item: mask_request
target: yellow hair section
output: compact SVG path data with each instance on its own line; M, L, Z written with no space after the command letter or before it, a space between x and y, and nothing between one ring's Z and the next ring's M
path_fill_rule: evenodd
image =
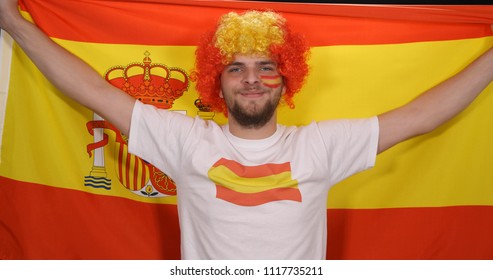
M239 14L231 12L223 16L220 21L215 34L215 45L219 50L224 59L225 64L231 62L234 54L240 54L270 55L269 48L272 44L284 44L284 34L283 27L285 20L282 16L274 12L247 11L243 14Z

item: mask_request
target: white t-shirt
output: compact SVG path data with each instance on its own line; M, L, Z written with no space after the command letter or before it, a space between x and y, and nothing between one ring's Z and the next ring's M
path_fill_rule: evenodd
M181 250L183 259L325 259L327 234L326 211L327 194L331 186L353 174L373 166L376 158L378 138L378 118L314 122L306 126L299 127L278 125L276 132L270 137L260 140L249 140L237 138L230 133L227 125L220 126L213 122L191 117L165 110L160 110L136 101L133 113L129 138L129 151L154 165L173 179L177 185L178 207L181 231Z

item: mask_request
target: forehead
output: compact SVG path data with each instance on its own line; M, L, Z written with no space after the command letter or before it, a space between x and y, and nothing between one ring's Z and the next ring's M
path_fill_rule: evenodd
M268 64L272 64L276 65L276 63L274 60L267 56L257 55L250 55L238 54L233 57L233 59L229 64L229 65L242 64L247 65Z

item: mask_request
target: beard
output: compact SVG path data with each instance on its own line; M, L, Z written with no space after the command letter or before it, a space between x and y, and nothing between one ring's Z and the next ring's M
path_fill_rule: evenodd
M276 110L280 99L280 95L274 100L270 100L266 102L263 107L261 104L248 104L244 107L240 106L237 102L230 104L226 102L228 109L228 114L236 120L238 124L245 128L259 128L263 126L270 121Z

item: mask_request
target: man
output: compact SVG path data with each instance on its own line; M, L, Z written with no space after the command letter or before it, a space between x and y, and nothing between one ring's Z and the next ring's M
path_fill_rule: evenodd
M281 16L272 12L249 12L240 15L233 13L224 16L218 24L217 30L207 36L197 50L197 88L202 100L214 110L226 113L229 118L228 125L220 127L216 123L191 118L142 104L111 86L87 65L54 43L34 26L19 16L16 0L3 0L0 4L0 27L9 32L51 82L67 95L96 112L129 136L129 150L165 171L177 183L183 259L325 259L326 237L326 195L331 186L350 175L373 166L377 154L406 139L431 131L463 110L493 79L493 50L490 50L457 75L421 95L407 105L372 118L353 120L324 121L301 127L285 127L277 124L277 106L281 99L292 107L292 97L300 89L307 72L306 57L308 49L298 35L292 33Z

